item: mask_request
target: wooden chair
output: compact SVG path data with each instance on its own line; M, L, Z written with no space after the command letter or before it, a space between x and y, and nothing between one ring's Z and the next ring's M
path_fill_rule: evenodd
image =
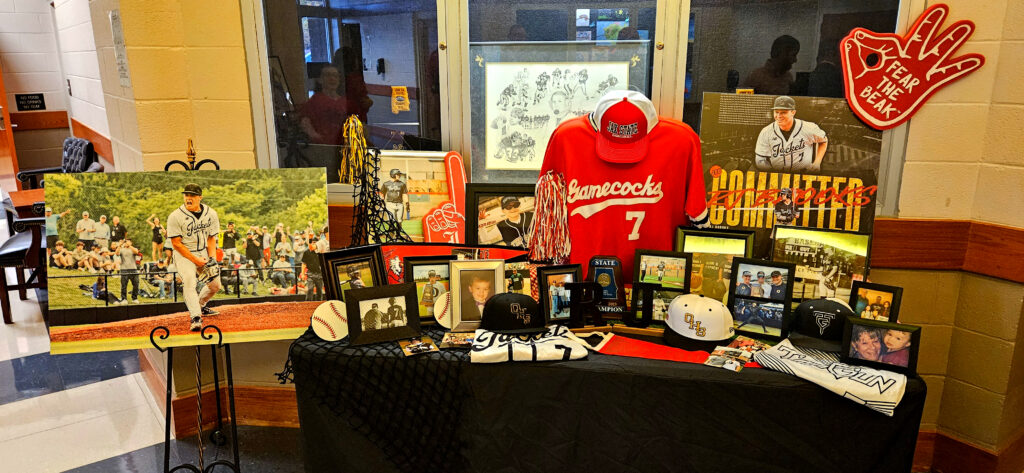
M15 218L13 222L15 234L6 240L0 247L0 306L5 324L13 324L9 295L9 291L17 289L21 300L28 299L27 290L37 288L47 288L46 276L47 266L45 259L45 240L42 236L45 223L45 217L23 219ZM6 268L14 268L16 275L16 284L8 284ZM27 280L25 276L26 269L30 272Z
M62 165L57 167L27 170L17 173L17 179L23 183L22 189L35 189L44 186L43 175L47 173L70 173L93 172L104 172L104 166L98 162L98 156L94 150L92 143L82 138L69 137L64 140L62 156Z

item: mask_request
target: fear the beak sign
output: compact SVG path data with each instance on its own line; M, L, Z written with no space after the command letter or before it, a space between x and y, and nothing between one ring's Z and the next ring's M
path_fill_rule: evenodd
M841 41L840 45L846 97L853 112L868 125L876 129L883 130L895 127L907 121L925 102L929 97L940 89L976 70L984 64L984 56L974 53L951 57L973 33L975 26L970 20L957 21L944 30L940 30L950 10L946 4L937 4L927 8L904 36L888 33L877 33L856 27Z

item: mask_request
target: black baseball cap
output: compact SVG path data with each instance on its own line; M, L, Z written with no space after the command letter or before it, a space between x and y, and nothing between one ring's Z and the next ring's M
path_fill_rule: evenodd
M546 319L537 302L531 297L524 294L514 293L502 293L491 297L484 306L480 328L497 333L508 334L532 334L546 331Z
M501 208L506 209L519 206L520 201L517 197L513 196L506 196L501 198ZM513 203L517 205L512 206Z
M183 189L182 194L191 194L193 195L202 196L202 190L200 186L196 184L186 184Z
M773 110L796 110L796 104L794 99L788 96L778 96L774 101L773 106Z
M803 347L832 352L840 352L845 322L848 318L856 315L846 302L836 298L821 298L806 301L800 304L794 311L795 316L789 330L789 339L794 345Z

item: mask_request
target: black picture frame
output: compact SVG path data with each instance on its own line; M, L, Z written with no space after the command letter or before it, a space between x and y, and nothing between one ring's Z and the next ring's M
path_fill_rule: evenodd
M481 198L488 197L528 197L533 198L535 194L535 186L531 184L501 184L467 183L466 188L466 238L467 246L480 245L479 231L480 203ZM494 243L488 243L500 246L515 247L504 240ZM522 247L527 248L529 235L522 235L526 240ZM531 222L534 215L534 211L529 211ZM528 233L530 225L526 224L526 230Z
M808 266L792 260L786 261L785 252L784 243L778 235L780 231L792 230L806 234L830 234L847 235L863 237L866 241L866 245L863 268L861 273L856 272L857 268L850 268L849 277L852 291L852 282L859 280L867 280L870 266L870 252L873 239L871 234L846 231L776 225L773 231L771 250L771 260L781 262L791 262L797 266L797 272L804 273L804 276L796 275L801 285L801 290L799 294L794 291L794 300L800 301L810 299L825 297L837 297L841 299L848 299L838 292L844 276L841 267L837 267L838 280L835 284L834 295L820 295L817 291L807 294L807 287L804 281L807 277L807 273L813 272ZM838 251L845 251L832 245L822 244L822 247L828 247L833 248L832 252L834 255ZM805 255L813 261L814 256ZM819 281L819 285L825 283Z
M728 289L728 301L727 306L733 317L736 333L747 334L760 338L765 338L773 340L783 340L787 335L787 328L791 326L792 316L793 282L795 278L795 264L748 258L737 258L733 258L732 271L734 281ZM739 267L744 265L774 269L786 269L784 299L749 295L736 295L736 288L743 282ZM738 313L741 304L743 309L750 308L758 311L757 315L762 319L766 316L760 314L762 308L768 309L768 314L778 311L778 315L772 317L773 325L776 321L774 317L778 317L779 329L778 335L767 332L767 320L762 320L762 330L757 332L752 324L750 329L743 329L746 325L751 323L752 314L741 321L742 310Z
M347 291L346 309L348 318L350 345L362 345L411 338L419 336L421 332L419 315L416 297L416 287L414 283L405 283L401 284L369 287L358 289L351 289ZM404 300L405 308L403 316L404 325L396 327L380 328L369 330L365 329L365 323L363 319L367 314L361 307L361 303L380 301L400 298ZM378 313L382 316L391 311L378 309Z
M433 307L434 303L430 301L425 302L423 297L424 293L419 287L415 279L414 271L417 266L440 266L444 267L447 273L450 269L450 262L456 259L455 255L441 256L412 256L404 258L403 262L404 266L404 282L416 284L416 295L418 307L421 307L420 314L420 318L425 321L430 321L434 320ZM450 291L450 274L447 277L442 279L446 280L449 284L447 291L443 294L437 294L433 297L442 297Z
M349 281L342 281L341 276L347 274L349 266L366 264L373 280L371 285L366 287L374 287L387 285L387 279L380 245L367 245L326 252L319 255L321 266L325 272L326 277L325 282L326 294L329 300L345 300L345 292L351 287L343 287ZM366 271L360 268L361 273Z
M632 277L633 283L644 282L661 285L663 289L683 291L687 290L690 286L690 281L692 269L692 257L689 253L643 249L636 249L634 255L633 273ZM642 258L646 256L676 259L681 259L685 261L683 269L683 277L680 286L673 285L666 285L664 279L661 281L643 281L644 272L641 268ZM651 274L651 269L647 269L647 274Z
M560 315L557 317L552 316L552 297L549 289L548 276L565 275L572 275L572 280L567 283L582 282L582 266L579 264L569 264L567 265L560 265L544 266L537 268L537 275L540 299L540 305L542 310L545 315L545 320L549 323L563 323L568 324L570 320L570 302L568 298L568 289L564 289L567 299L560 302L564 305L560 312L564 312L564 316Z
M853 365L859 365L911 375L916 374L916 370L920 345L921 326L919 326L874 320L857 317L848 317L844 329L843 342L841 346L840 359L845 363ZM884 331L895 330L910 333L910 339L906 366L887 362L868 360L852 355L856 351L852 344L854 334L857 326L865 327L877 331L880 357L889 355L881 352L887 349L884 339L885 335ZM858 337L862 336L858 332Z
M873 283L862 281L854 281L851 290L849 305L853 309L855 314L863 318L862 311L864 309L858 307L859 303L859 291L862 289L866 290L891 294L891 298L886 321L894 323L898 322L898 315L903 288L899 287ZM868 300L866 305L870 307L870 300ZM870 318L873 320L881 320L877 319Z
M738 240L744 241L745 248L744 252L741 256L750 258L753 254L755 232L751 231L724 229L701 229L690 227L679 226L676 230L674 245L674 251L679 252L694 253L691 251L686 251L685 246L685 239L690 236Z
M675 250L691 254L691 277L686 292L704 295L726 303L729 289L733 281L731 273L732 259L739 257L751 258L753 254L754 242L754 231L719 229L697 229L690 227L676 227ZM692 246L688 249L686 243L687 237L697 237L723 239L741 241L743 245L743 251L739 254L725 251L725 248L719 248L719 251L699 251Z
M644 291L638 289L645 286L635 283L632 287L629 310L625 313L623 320L627 325L645 328L652 325L663 326L667 323L667 310L672 300L679 296L687 294L686 290L665 287L655 284L646 284L651 292L652 308L648 317L644 312Z

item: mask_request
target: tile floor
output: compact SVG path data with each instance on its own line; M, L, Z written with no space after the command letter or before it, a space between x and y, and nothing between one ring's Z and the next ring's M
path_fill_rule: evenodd
M139 371L138 351L50 355L48 333L34 294L26 301L19 301L16 292L12 292L13 325L0 325L0 471L23 473L78 472L129 473L154 473L162 471L164 423L160 408L152 398ZM299 472L303 471L299 430L243 426L238 430L243 472ZM184 461L196 462L195 437L172 441L172 466ZM205 455L207 462L217 458L230 458L231 452L226 448L212 447ZM6 225L0 219L0 244L7 236Z

